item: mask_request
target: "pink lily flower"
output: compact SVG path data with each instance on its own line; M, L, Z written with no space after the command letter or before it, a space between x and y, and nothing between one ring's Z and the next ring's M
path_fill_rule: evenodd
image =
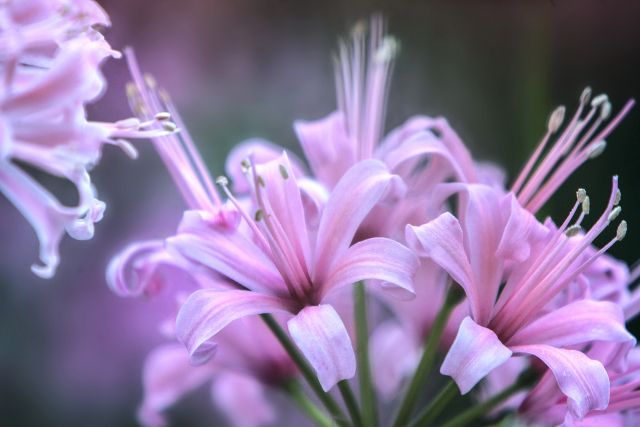
M135 158L135 149L122 138L139 137L167 133L153 121L145 124L132 119L114 123L88 122L83 105L96 99L104 90L105 82L99 70L100 63L109 56L117 56L93 25L109 25L108 17L94 1L58 2L30 1L10 2L0 6L0 59L3 84L0 89L0 190L21 212L34 228L40 243L40 264L32 265L33 272L43 278L52 278L59 262L59 243L65 233L76 239L84 240L93 237L95 223L102 218L105 204L97 199L87 171L99 161L102 144L109 143L118 146ZM77 206L66 206L28 174L20 165L34 167L47 173L70 181L77 188L79 199Z
M411 247L443 267L463 288L467 296L471 315L462 321L458 334L441 368L441 373L454 377L462 393L466 393L490 372L507 361L514 354L534 355L547 365L569 402L569 411L579 420L590 410L607 408L609 396L609 382L603 364L570 347L596 341L608 341L627 346L636 340L625 330L621 308L611 302L580 300L548 310L549 303L577 280L589 265L626 233L626 222L621 222L615 238L595 254L585 257L585 251L595 239L619 213L617 178L614 178L611 196L605 211L585 235L571 238L564 234L575 235L588 209L584 202L586 194L578 192L578 200L562 225L554 230L539 224L531 214L520 206L512 193L502 195L487 187L479 185L452 185L452 190L462 191L463 209L460 221L447 212L421 227L407 226L407 239ZM571 219L582 204L583 209L575 225L568 227ZM580 239L576 244L569 244L573 239Z

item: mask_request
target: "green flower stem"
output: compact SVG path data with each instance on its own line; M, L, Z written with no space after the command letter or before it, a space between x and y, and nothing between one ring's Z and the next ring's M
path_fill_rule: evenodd
M336 424L319 408L306 396L300 384L296 380L292 379L283 384L283 389L287 394L298 406L305 414L310 419L319 427L332 427Z
M357 342L357 350L356 352L361 399L362 411L362 421L366 427L373 427L378 425L377 414L377 408L374 391L372 384L368 342L367 301L363 282L357 282L354 286L355 319Z
M339 389L347 408L354 426L359 427L363 425L357 401L351 389L347 380L341 380L338 384Z
M429 427L433 422L442 412L446 407L450 400L459 394L457 386L453 380L449 380L443 389L439 393L420 413L417 417L410 425L412 427Z
M341 426L349 426L350 424L338 404L329 393L326 393L323 389L311 367L286 333L277 322L271 314L261 314L260 316L281 344L298 368L303 376L322 403L326 408L337 423Z
M394 423L394 427L399 427L406 424L416 403L417 398L427 376L431 369L436 357L439 343L443 332L449 317L459 298L459 294L458 289L454 288L457 284L452 284L447 293L444 303L435 320L424 348L424 352L405 395Z
M530 386L536 378L536 374L532 371L525 371L518 379L515 383L498 394L487 400L476 405L444 424L444 427L460 427L469 425L477 419L485 415L499 405L518 392Z

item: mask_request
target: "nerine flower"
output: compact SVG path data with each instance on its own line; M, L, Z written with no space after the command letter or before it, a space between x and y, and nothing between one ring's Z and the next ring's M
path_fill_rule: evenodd
M0 8L0 75L2 82L0 86L0 190L21 212L34 228L40 242L40 264L33 264L32 271L43 278L52 277L59 262L58 245L65 232L75 239L88 239L92 237L95 223L102 218L105 204L98 200L87 171L99 161L101 145L108 143L121 147L129 156L136 156L133 147L122 138L150 136L167 132L152 122L144 123L131 119L113 123L90 122L86 120L84 105L96 99L104 90L105 82L99 70L100 63L109 56L117 56L95 27L110 24L106 14L94 1L30 1L5 1ZM77 206L65 206L52 194L32 178L20 165L27 165L70 181L75 185L79 196Z
M589 208L585 193L581 190L570 214L560 227L554 228L538 223L530 213L521 207L513 194L502 195L494 189L480 185L456 186L450 190L462 192L463 209L460 221L447 212L421 227L407 226L407 239L417 251L443 267L464 289L468 299L470 315L462 321L458 334L441 368L443 374L452 376L464 394L490 372L507 361L514 354L534 355L548 366L569 402L569 410L578 420L590 410L607 408L609 396L609 383L605 368L601 363L572 348L577 345L598 341L619 343L627 348L635 340L625 329L621 307L608 301L579 300L560 306L549 305L573 283L581 280L581 275L591 263L626 233L626 222L622 221L614 238L597 253L584 256L593 241L619 213L617 178L613 179L611 196L606 209L593 226L582 236L575 236ZM582 205L582 210L575 224L569 225L575 213Z

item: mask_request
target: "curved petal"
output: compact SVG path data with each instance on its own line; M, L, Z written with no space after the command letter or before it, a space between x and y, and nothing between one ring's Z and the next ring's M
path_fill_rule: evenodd
M315 175L318 179L329 187L333 187L338 182L342 176L356 161L355 144L348 138L344 116L341 112L337 111L322 119L313 121L298 121L294 122L294 128L306 157Z
M419 260L413 252L394 240L386 238L372 238L357 243L349 248L346 253L333 267L324 289L325 294L337 290L345 285L349 286L361 280L370 279L380 280L387 284L393 285L409 293L414 295L413 280L416 272L420 265Z
M249 289L262 292L269 292L277 294L286 294L286 287L280 274L269 257L248 237L239 230L207 224L206 220L196 211L186 211L179 231L185 231L166 240L168 247L176 250L186 258L203 264L239 283Z
M621 308L613 303L603 301L579 300L554 310L534 321L518 331L508 341L508 345L544 344L559 347L564 347L596 341L625 342L629 344L628 349L632 348L636 339L626 330L624 318Z
M494 332L475 323L469 316L462 321L457 335L451 347L444 360L440 370L441 374L451 376L457 384L462 394L469 392L474 386L494 369L506 362L512 356L512 351L502 344Z
M537 225L537 221L531 213L523 208L521 206L513 193L509 193L505 198L501 200L501 211L509 213L496 253L496 255L502 258L523 262L529 257L531 249L528 239L530 233L533 227Z
M228 324L237 319L252 315L282 311L292 311L287 301L271 296L263 295L255 292L240 290L222 290L205 289L194 292L181 307L176 320L176 335L179 341L185 344L189 352L193 364L203 364L212 357L212 344L208 341Z
M606 370L600 362L591 359L581 352L575 350L561 349L546 345L522 345L510 347L514 352L534 355L547 365L552 372L562 393L567 396L569 409L572 415L578 419L582 419L590 410L603 410L608 406L610 393L610 383Z
M314 280L322 283L327 276L333 263L342 257L350 245L359 226L369 212L385 195L387 191L399 177L390 174L384 164L377 160L366 160L360 162L351 168L341 179L333 190L322 214L318 231L314 257L315 263Z
M212 397L217 406L231 421L231 425L239 427L259 427L270 424L275 421L276 417L275 411L269 402L266 395L266 389L262 384L252 377L231 372L224 372L217 377L213 383L212 388Z
M352 378L355 374L356 367L355 356L349 335L341 319L335 310L330 305L307 306L294 317L288 321L288 328L292 338L316 372L318 378L324 390L328 391L338 382L344 379Z
M445 212L433 220L418 227L407 224L405 232L405 238L409 246L420 256L429 258L449 273L454 280L462 286L469 300L474 317L478 313L480 301L479 290L476 289L473 272L464 246L462 230L459 222L451 213Z
M155 348L146 358L143 370L143 377L144 399L138 411L138 418L142 425L150 427L161 426L166 424L162 413L189 392L197 388L213 376L213 367L209 365L195 367L190 364L188 355L183 346L178 344L168 344Z

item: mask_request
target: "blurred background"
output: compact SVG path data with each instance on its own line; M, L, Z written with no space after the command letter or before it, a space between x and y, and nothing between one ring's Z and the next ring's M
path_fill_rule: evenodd
M100 1L114 22L105 35L117 50L133 45L143 66L171 93L214 176L223 173L224 156L234 144L248 137L261 136L299 152L291 125L295 119L318 119L336 108L331 57L339 37L346 34L353 23L378 11L387 17L390 31L402 42L392 82L387 130L415 113L446 116L477 158L501 164L512 178L525 161L545 129L549 112L562 103L572 112L585 85L609 95L615 111L629 98L640 96L640 2L591 0L481 1L396 1L310 2L280 1L108 0ZM53 281L42 281L28 270L37 255L37 241L28 224L6 200L0 199L0 405L0 424L11 426L136 426L134 414L141 397L141 366L146 353L163 339L157 331L159 316L151 303L120 299L107 290L103 273L110 257L132 240L163 237L175 230L183 205L150 144L139 142L140 158L133 162L114 149L106 148L102 163L93 172L94 181L109 208L92 241L63 240L62 263ZM594 206L604 206L612 174L620 174L625 218L629 223L628 237L610 252L631 264L640 257L640 171L640 114L637 106L609 139L607 151L577 172L544 210L556 219L565 217L578 186L588 189ZM104 98L88 109L91 119L112 120L130 116L124 94L127 72L124 62L112 60L102 68L110 84ZM222 426L210 404L206 386L170 412L176 426Z

